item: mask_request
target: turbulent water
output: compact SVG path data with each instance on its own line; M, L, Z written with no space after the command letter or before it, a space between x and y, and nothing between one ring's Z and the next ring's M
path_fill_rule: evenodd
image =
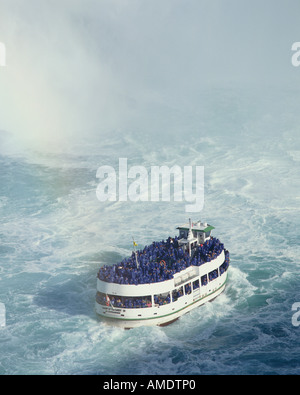
M300 327L292 323L292 304L300 302L299 281L299 219L300 112L297 92L269 92L263 96L258 92L226 91L205 92L192 107L158 106L151 109L152 124L141 118L135 128L111 133L109 137L87 139L80 144L68 147L63 154L49 154L16 148L10 135L2 133L0 155L0 212L1 216L0 273L0 301L6 307L6 326L0 328L0 374L290 374L300 374ZM97 270L101 264L114 263L131 253L132 235L140 246L177 234L176 226L188 220L184 202L99 202L96 196L97 180L96 173L98 166L109 165L117 168L120 157L128 158L128 166L141 165L148 169L153 165L205 166L205 203L202 212L191 215L193 220L202 219L215 226L214 233L231 253L228 287L216 300L190 312L168 327L143 327L127 331L107 326L94 312ZM165 132L156 125L167 125L171 123Z

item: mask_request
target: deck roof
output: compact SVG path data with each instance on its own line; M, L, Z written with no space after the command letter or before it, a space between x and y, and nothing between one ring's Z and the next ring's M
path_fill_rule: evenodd
M210 231L214 229L216 228L208 224L205 228L201 223L201 225L197 224L193 224L191 228L192 231L201 232L205 233ZM190 228L189 224L187 224L177 227L177 229L187 230L191 229Z

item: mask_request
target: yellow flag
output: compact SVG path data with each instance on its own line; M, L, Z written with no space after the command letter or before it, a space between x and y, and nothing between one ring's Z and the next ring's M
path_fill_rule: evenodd
M134 241L133 240L133 244L135 247L139 245Z

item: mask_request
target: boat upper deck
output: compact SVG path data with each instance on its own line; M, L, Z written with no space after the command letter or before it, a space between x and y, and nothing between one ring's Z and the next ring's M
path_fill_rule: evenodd
M211 237L203 244L194 247L190 256L189 252L184 250L180 244L180 239L176 236L173 238L169 237L166 241L155 242L141 250L132 253L130 257L124 259L119 263L111 265L106 265L100 268L98 275L99 279L106 282L120 284L148 284L166 281L173 278L175 274L191 266L199 266L213 260L221 254L225 247L217 238ZM228 250L224 252L228 255Z

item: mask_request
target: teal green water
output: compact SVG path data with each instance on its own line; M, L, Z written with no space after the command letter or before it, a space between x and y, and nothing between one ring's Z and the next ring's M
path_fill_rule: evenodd
M115 134L108 139L75 149L72 155L53 155L0 151L0 213L1 217L0 240L0 302L6 306L6 326L0 329L0 374L231 374L300 374L300 328L292 324L293 304L300 301L299 282L299 186L299 118L290 97L279 113L270 101L266 108L251 98L238 108L233 98L225 108L215 99L217 117L204 119L205 125L199 128L196 115L186 127L191 138L183 141L179 136L143 136L137 131ZM143 327L127 331L107 326L94 312L97 270L100 264L115 262L130 254L132 234L140 246L177 234L176 225L186 222L189 215L184 210L185 202L98 202L96 195L96 170L101 165L117 166L119 157L127 157L130 165L192 165L205 165L205 209L191 218L205 220L215 226L214 235L222 241L232 254L227 290L214 301L192 311L167 328Z

